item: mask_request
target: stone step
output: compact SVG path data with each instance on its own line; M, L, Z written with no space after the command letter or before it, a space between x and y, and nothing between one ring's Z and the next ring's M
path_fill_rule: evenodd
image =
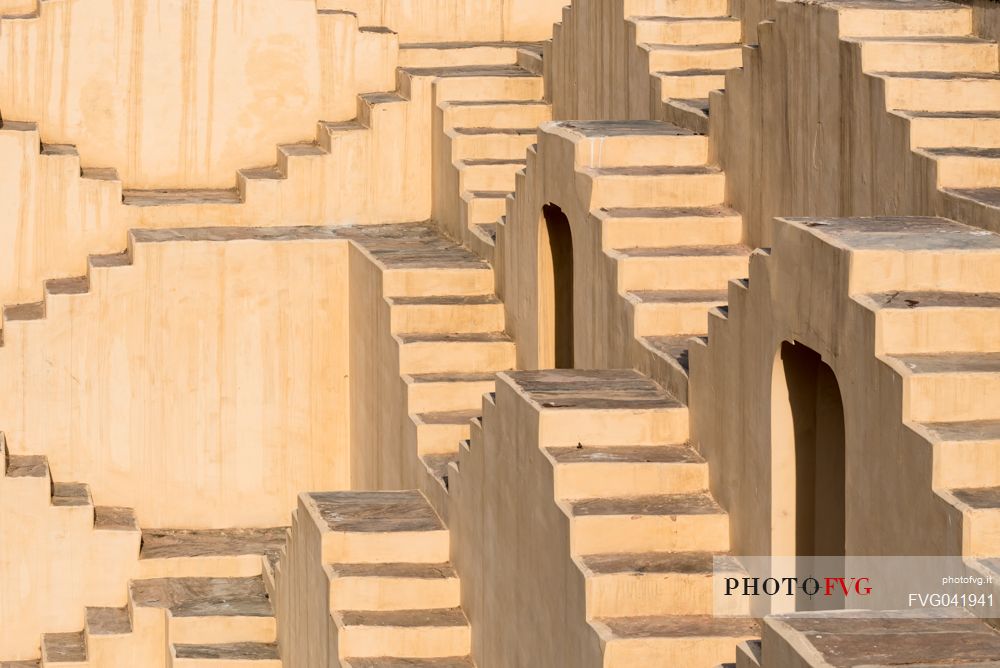
M548 123L540 130L569 141L573 144L576 168L611 168L654 169L666 154L670 157L671 167L703 167L708 159L708 138L666 122L637 120L623 121L588 121L574 120Z
M729 549L729 535L728 516L709 494L702 492L629 497L606 497L573 500L569 505L572 551L574 555L582 555L614 552L681 551L701 551L724 552Z
M580 171L591 179L591 208L685 207L717 207L725 199L725 175L715 167L651 167L584 168Z
M897 109L942 112L961 112L1000 108L1000 73L956 73L955 72L872 72L884 81L886 105L889 110Z
M84 631L87 636L118 636L132 633L132 623L128 606L120 608L106 607L88 607L86 610Z
M449 559L449 534L440 519L420 492L410 490L386 492L317 492L300 494L300 503L313 517L322 532L323 559L324 563L446 563Z
M333 615L337 627L339 652L342 657L374 657L441 658L467 655L471 648L471 633L468 622L461 608L392 611L339 611Z
M497 235L498 223L481 223L471 226L470 248L482 250L487 247L490 255L489 259L492 260L492 249L495 248Z
M701 208L612 208L600 209L595 213L601 222L603 248L663 247L673 245L728 245L739 244L742 238L742 219L738 212L725 207L705 207Z
M526 159L512 159L479 158L481 159L465 159L456 161L455 165L459 173L459 187L461 191L505 191L512 192L515 188L515 173L526 167Z
M689 351L692 346L692 337L698 335L685 334L675 335L645 336L638 338L641 345L657 358L667 365L667 373L676 381L686 388L689 371Z
M707 314L710 309L727 303L728 295L726 290L644 290L627 292L625 296L632 308L633 320L633 334L637 336L685 334L691 336L707 332Z
M174 578L237 577L249 577L261 575L265 558L274 564L281 550L285 546L287 529L283 527L264 528L201 530L175 529L146 529L142 531L142 539L137 572L138 579Z
M407 386L408 412L412 414L445 411L478 410L481 406L482 393L494 391L495 386L495 375L491 373L430 373L404 375L403 379Z
M658 286L674 291L691 291L722 290L730 279L746 275L750 249L740 245L726 246L680 246L661 248L643 248L617 249L607 253L617 261L619 290L639 291Z
M625 15L661 16L682 17L714 17L724 15L730 10L727 0L628 0L625 5Z
M927 155L936 162L937 186L944 188L977 188L990 187L1000 183L1000 148L958 147L944 147L940 148L917 149L917 153Z
M955 3L938 0L909 0L901 3L894 0L869 0L865 2L843 2L836 5L839 15L840 37L919 36L966 36L972 33L972 16L970 10Z
M650 72L696 70L725 70L742 66L742 45L737 43L709 43L689 45L665 44L646 44Z
M993 558L1000 553L1000 486L951 489L942 492L942 497L963 512L963 556L972 557Z
M4 477L11 478L22 478L37 481L39 486L45 488L51 494L51 478L47 458L42 455L18 455L10 454L4 438L0 435L0 463L3 469Z
M1000 396L1000 352L985 353L956 353L889 355L882 358L902 377L904 402L903 419L917 422L949 422L1000 419L1000 404L983 398Z
M369 128L356 118L348 121L332 122L322 121L318 122L317 138L319 145L329 153L339 153L345 146L345 142L355 141L360 144L367 140L366 134Z
M682 99L707 98L709 93L716 90L721 90L725 88L725 69L693 69L680 71L661 71L653 73L658 83L661 101L666 101L677 98Z
M943 189L943 192L953 197L973 204L988 209L990 213L1000 210L1000 187L995 187L991 188L983 188L963 189L951 188Z
M541 100L529 99L525 100L454 100L440 104L444 128L459 127L524 128L530 127L535 128L540 124L551 119L551 105Z
M871 37L861 41L862 67L864 71L902 72L911 71L966 72L996 72L1000 66L997 43L967 35L938 37L908 36Z
M445 131L451 139L452 160L473 159L490 159L523 160L528 147L537 141L537 128L456 127Z
M712 666L732 659L737 643L760 636L757 621L746 618L718 618L706 615L692 616L673 616L644 616L594 619L591 624L596 628L604 646L604 667L609 668L631 668L638 666Z
M446 493L449 489L449 482L451 471L451 464L458 462L460 453L463 448L468 449L475 427L475 421L470 421L470 438L461 440L455 452L421 454L420 459L427 472Z
M863 665L867 668L883 668L906 665L931 667L960 665L983 666L992 665L1000 654L1000 633L981 619L907 617L905 613L875 613L862 617L855 613L826 612L768 616L763 623L763 655L768 666L772 656L784 658L791 665L816 668L833 664L844 666Z
M89 486L84 483L70 482L52 482L52 491L51 502L53 506L64 507L93 507Z
M172 668L281 668L282 664L278 652L277 643L237 642L220 644L190 644L172 643L170 655Z
M469 656L453 657L422 659L407 658L402 666L396 657L369 657L365 658L351 657L342 660L341 663L344 668L404 668L453 668L477 668Z
M853 219L832 218L826 219L784 218L779 237L800 238L807 244L810 237L819 240L829 251L851 253L850 288L852 294L870 293L902 290L915 291L1000 292L1000 235L942 218L905 217L880 217ZM776 245L786 242L777 239Z
M227 207L240 204L242 200L240 193L236 188L224 189L125 189L122 194L124 205L138 207L167 206L214 206Z
M675 98L668 101L666 105L667 118L681 126L701 134L708 134L710 130L709 125L710 103L708 97L688 99Z
M460 607L460 585L458 577L451 565L447 563L439 564L386 563L374 564L338 564L330 565L330 612L335 614L339 610L374 611L398 611L428 608L450 609Z
M359 226L348 228L350 237L382 270L382 289L384 297L454 295L481 295L492 294L494 285L492 270L488 264L465 248L443 236L435 225L428 223Z
M504 332L487 332L444 334L403 333L394 335L399 344L399 354L400 374L457 372L488 373L513 368L515 361L514 344Z
M469 258L458 262L437 258L433 251L414 253L415 257L422 257L423 267L419 261L412 264L386 268L382 274L383 295L388 298L395 297L412 297L421 298L441 295L464 296L480 296L493 294L494 285L493 273L488 263L476 256L469 250L463 249Z
M419 455L438 453L453 453L458 451L459 443L469 437L470 420L479 416L482 411L478 408L464 410L424 413L412 416L417 430L417 446Z
M41 644L41 666L57 665L63 668L88 668L88 654L85 633L81 631L69 633L47 633L42 635Z
M155 608L168 610L168 632L172 642L190 644L206 644L248 642L270 643L276 641L276 624L263 580L260 576L240 578L162 578L131 581L130 588L132 603L137 608Z
M466 235L466 242L469 248L478 255L492 264L495 260L496 238L498 226L494 223L483 223L472 226L468 231Z
M489 332L502 331L504 326L504 312L503 305L495 295L463 295L419 296L413 297L399 296L386 298L390 306L391 333L409 332L414 333L446 333L458 331L469 332Z
M518 51L521 44L516 42L436 42L432 43L403 43L399 45L398 66L410 68L511 65L516 64Z
M359 94L357 108L357 121L366 128L373 128L383 120L390 124L398 119L399 115L403 114L408 107L409 101L406 97L396 92L374 92Z
M401 70L404 76L412 79L427 78L434 80L435 103L458 100L486 100L490 101L509 100L541 100L544 95L544 84L541 77L516 66L510 65L497 65L493 66L470 66L415 68L406 68Z
M909 123L910 148L946 148L952 146L974 146L986 148L1000 148L1000 111L932 112L897 110L895 113L907 119Z
M505 373L506 381L519 394L539 408L539 446L544 447L576 446L582 443L589 446L645 445L686 442L688 438L688 412L685 406L653 381L638 372L627 370L572 370L513 371Z
M699 454L689 445L593 446L583 444L576 446L550 447L544 449L554 466L554 492L557 499L587 499L603 497L622 497L703 492L708 486L708 466Z
M903 354L932 353L944 350L955 352L976 352L998 347L997 333L1000 329L1000 293L979 293L912 291L893 291L859 296L858 300L875 313L877 326L876 333L876 349L889 354Z
M329 153L316 142L302 142L298 143L279 145L277 149L277 161L276 168L283 178L307 178L312 170L316 168L320 160L324 159Z
M519 48L517 58L517 64L524 69L533 73L540 75L544 75L544 56L543 52L544 46L541 42L533 45Z
M586 580L587 613L590 618L674 615L749 615L746 600L742 600L742 609L735 604L731 610L713 612L713 571L715 555L710 552L647 552L643 553L616 553L588 555L579 559ZM728 559L726 567L737 577L747 573L734 561Z
M727 16L705 17L678 17L662 16L632 16L628 19L635 27L635 42L641 43L687 45L729 43L738 43L742 41L742 32L740 20Z
M507 199L511 192L507 190L498 190L496 191L463 191L461 196L466 209L466 223L470 229L476 225L491 223L506 213Z
M133 509L114 506L94 506L94 531L121 531L139 534L139 521Z
M946 488L987 487L1000 485L1000 470L995 466L996 456L1000 451L1000 419L978 421L922 423L912 426L933 446L933 474L932 483L935 489Z

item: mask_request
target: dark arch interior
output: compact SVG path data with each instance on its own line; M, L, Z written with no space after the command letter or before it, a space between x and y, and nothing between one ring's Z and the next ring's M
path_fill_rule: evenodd
M573 301L573 244L569 221L561 209L552 203L543 206L542 210L546 227L552 270L552 281L554 337L554 356L556 368L574 368L574 324Z

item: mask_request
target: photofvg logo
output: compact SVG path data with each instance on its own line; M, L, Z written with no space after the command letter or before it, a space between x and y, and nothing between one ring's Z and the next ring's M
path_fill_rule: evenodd
M866 612L905 611L908 615L933 617L973 615L988 618L1000 617L1000 573L995 570L1000 561L993 559L970 560L959 557L773 557L723 556L715 559L713 569L713 611L716 616L782 614L786 613L836 610Z
M725 580L725 595L757 596L761 595L772 596L782 595L787 596L794 596L799 593L812 597L818 595L828 597L868 596L872 594L871 579L867 577L826 577L820 578L808 576L801 579L797 577L742 577L727 576Z

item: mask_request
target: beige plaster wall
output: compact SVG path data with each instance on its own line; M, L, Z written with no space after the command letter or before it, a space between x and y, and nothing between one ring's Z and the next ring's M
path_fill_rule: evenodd
M0 15L12 15L27 14L32 12L37 8L38 0L3 0L0 3Z
M48 295L46 319L5 322L0 378L5 396L18 398L0 406L0 417L13 451L48 455L56 480L89 482L97 504L134 507L142 526L220 527L284 525L302 489L339 489L349 484L347 241L296 238L224 241L224 236L194 242L169 233L161 243L137 243L131 265L92 268L89 293Z
M355 95L372 89L381 74L377 59L361 59L356 17L318 11L313 0L281 0L277 3L256 0L137 0L47 0L38 17L3 19L0 34L0 113L7 119L39 122L45 143L76 145L87 167L114 167L128 187L232 187L237 168L273 164L275 144L313 139L317 120L338 121L354 117Z
M494 0L487 3L465 0L446 4L407 0L317 0L320 8L350 11L357 14L362 25L379 25L386 26L398 33L402 42L409 43L432 42L511 41L540 41L550 38L553 23L558 21L563 2L559 0L545 0L541 2L529 2L525 0Z
M354 245L351 251L351 274L350 278L352 335L351 374L351 420L353 427L351 435L352 489L411 489L419 487L424 467L417 458L416 429L409 417L406 387L400 376L398 343L392 337L390 311L386 298L384 269L366 252Z
M651 83L648 70L644 70L633 39L630 39L625 17L626 3L609 0L591 0L587 2L574 2L564 9L561 23L554 32L552 45L546 52L546 75L551 74L551 100L553 104L553 119L606 119L651 118L650 103Z

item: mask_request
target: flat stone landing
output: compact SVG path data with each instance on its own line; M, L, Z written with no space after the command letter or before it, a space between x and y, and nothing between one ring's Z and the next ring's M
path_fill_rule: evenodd
M341 532L396 532L435 531L445 529L440 519L418 491L344 492L312 493L308 495L315 503L321 516L331 530Z
M766 663L774 639L770 631L778 631L785 643L795 650L805 665L844 668L863 665L867 668L908 665L924 668L951 666L966 666L980 668L1000 666L1000 632L979 619L967 618L916 618L890 613L883 616L849 617L835 613L778 616L765 620L768 630L764 639L763 656Z
M680 403L649 378L633 370L587 370L568 369L560 370L522 371L505 373L528 399L543 408L590 409L659 409L680 407Z

